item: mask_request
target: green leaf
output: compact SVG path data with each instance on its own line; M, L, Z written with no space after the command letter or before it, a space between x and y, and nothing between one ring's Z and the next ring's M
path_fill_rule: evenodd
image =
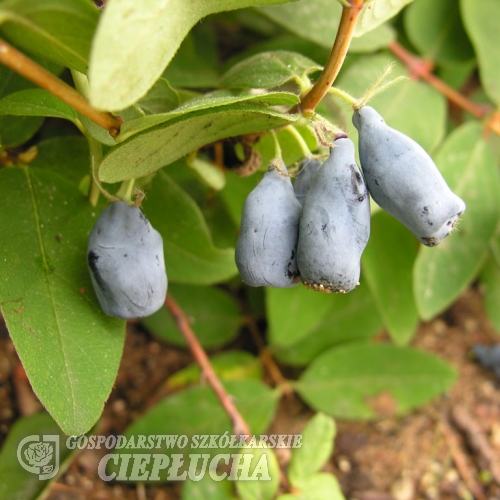
M456 376L453 368L435 356L415 349L387 344L354 343L331 349L313 361L302 375L295 386L301 398L314 408L339 418L354 419L369 419L378 416L370 402L383 395L391 403L389 413L402 414L417 406L425 403L448 388L454 383Z
M315 326L321 323L331 304L332 296L325 294L317 293L307 289L300 285L294 288L282 289L266 287L266 301L267 317L269 325L269 343L273 346L290 346L306 336Z
M72 183L74 187L78 187L82 181L83 178L89 174L89 150L87 141L81 136L76 136L69 135L62 137L55 137L41 142L37 144L38 154L35 159L30 165L40 170L49 171L62 177ZM67 160L71 157L71 161Z
M9 332L35 392L41 401L64 431L69 434L81 434L87 431L99 417L114 382L122 350L126 322L103 315L93 291L85 255L88 234L95 221L96 211L81 194L76 184L51 170L36 167L43 166L44 160L40 154L30 167L1 169L0 197L11 210L0 212L0 239L4 242L0 251L0 304ZM61 148L61 156L54 158L63 173L72 154L69 143L66 149Z
M342 343L369 339L383 327L383 323L369 289L363 282L357 289L347 294L331 295L329 309L320 322L314 325L302 339L292 345L284 347L271 345L272 352L282 362L294 365L305 365L329 348Z
M407 35L412 43L426 60L438 63L450 63L470 60L474 58L474 52L465 32L460 16L459 6L457 0L442 0L438 2L431 0L420 0L411 4L405 12L404 22Z
M336 428L334 420L330 417L319 411L307 424L302 431L301 447L292 449L292 454L288 469L288 476L290 481L293 486L299 485L302 481L307 480L314 474L320 470L332 453L334 440L336 433Z
M273 110L266 105L248 102L188 113L146 130L129 138L111 150L101 163L99 176L102 181L111 183L143 176L153 172L166 165L170 164L194 150L224 138L258 132L275 128L294 122L299 117Z
M293 494L286 494L279 497L278 500L345 500L338 482L336 478L332 474L326 473L317 473L305 479L298 485L296 487L299 491Z
M490 98L498 105L500 105L500 54L498 50L498 25L497 21L500 17L500 4L495 0L483 0L479 2L475 0L460 0L460 5L462 14L462 18L467 32L475 49L478 60L480 77L484 89Z
M371 217L371 232L370 239L362 257L363 276L366 278L387 330L396 344L404 345L410 340L415 331L418 324L418 314L413 293L413 267L417 252L417 242L411 233L400 223L384 211L379 211Z
M196 24L183 41L175 55L162 75L175 87L181 87L187 89L203 89L216 88L220 77L218 69L220 64L218 50L216 32L217 27L212 23L206 20L202 23Z
M229 88L256 88L269 89L277 87L292 80L300 86L304 85L304 81L310 73L323 69L322 67L310 59L297 53L286 51L274 51L272 52L263 52L250 57L240 62L231 68L223 76L220 83L222 87Z
M25 116L21 117L4 116L0 116L0 143L2 147L13 148L23 144L33 137L43 124L45 118L39 117L29 117Z
M258 93L247 91L220 90L204 94L198 95L190 99L177 108L168 113L163 113L155 115L141 117L127 121L123 124L120 135L117 138L118 142L122 142L139 132L158 125L163 124L175 118L185 117L190 116L190 113L211 110L215 112L220 108L228 106L230 110L232 105L240 103L251 102L264 103L275 106L280 105L291 105L299 103L299 97L295 94L288 92L278 92L280 91Z
M483 286L483 299L485 308L490 321L497 333L500 333L500 310L498 306L500 302L500 264L491 251L490 254L482 270L481 269L480 279Z
M432 151L441 141L445 134L447 113L446 100L440 93L428 85L424 83L409 79L397 83L369 101L369 105L374 107L381 115L388 125L411 137L428 151ZM372 56L363 56L357 60L342 73L335 85L358 98L364 95L366 91L381 75L388 64L394 61L394 56L385 53ZM337 99L348 118L348 135L356 136L357 132L351 122L352 112L352 107ZM407 69L400 63L396 63L388 78L392 79L401 75L409 76Z
M303 0L282 5L267 7L261 7L257 10L267 17L303 39L308 40L328 49L332 48L336 35L336 28L339 24L341 16L341 7L340 2L333 2L329 0ZM350 52L371 52L387 46L395 37L394 31L390 27L383 25L366 36L355 38L351 41Z
M263 376L263 368L260 359L245 351L232 350L232 351L216 354L210 357L210 361L215 372L221 380L230 380L253 379L261 380ZM201 371L198 365L193 363L168 378L167 383L169 387L175 388L184 386L188 384L200 383L201 379Z
M145 4L139 4L134 0L122 0L118 2L110 2L102 14L93 42L90 60L89 77L91 85L90 100L93 106L112 111L116 111L126 108L142 97L162 74L191 28L201 19L213 13L258 5L277 3L282 0L191 0L188 7L183 0L154 0Z
M168 290L191 320L191 326L201 344L205 347L221 346L234 338L237 334L242 321L238 308L233 299L226 293L215 288L203 287L194 287L190 285L179 285L171 284ZM187 345L184 337L180 334L176 325L169 312L164 308L153 315L144 319L143 323L155 334L174 344L183 346Z
M50 416L45 411L29 416L19 418L11 428L1 450L0 457L0 498L7 500L39 498L42 492L48 492L52 481L44 481L39 479L38 475L24 469L19 462L17 452L22 440L28 436L37 435L42 442L44 436L54 437L59 440L59 460L60 470L64 470L64 463L70 459L72 453L66 446L66 437ZM27 445L21 447L21 453L26 450ZM45 441L50 445L55 446L54 442ZM56 465L53 460L47 465Z
M244 480L245 475L241 474L241 480L235 480L236 489L241 499L242 500L273 500L280 486L280 468L276 456L272 450L265 447L260 448L246 447L241 450L241 454L250 454L252 457L249 464L250 477L254 476L259 480ZM247 459L242 459L241 463Z
M261 179L260 175L256 174L249 177L243 178L231 172L227 172L226 179L226 186L219 194L224 203L227 208L228 212L236 227L240 226L242 212L246 198L255 187Z
M43 124L44 120L40 117L28 117L0 116L0 144L4 147L15 147L21 145L31 139ZM32 83L0 63L0 97L8 96L9 94L34 87ZM33 59L42 66L52 72L57 72L58 68L42 59L35 56Z
M87 71L88 56L92 37L98 21L99 13L88 0L45 0L41 2L37 0L4 0L0 5L0 19L1 29L10 40L21 48L35 52L62 65L72 68L84 73Z
M207 473L199 480L194 481L189 479L182 483L181 492L181 500L235 500L231 494L231 487L229 481L213 480Z
M213 244L207 225L199 208L190 196L177 185L164 171L158 173L144 205L144 209L152 225L159 231L163 238L166 267L170 282L189 284L207 285L224 281L234 276L237 272L234 257L234 249L217 249Z
M230 440L232 433L232 424L212 389L206 385L189 388L174 394L161 401L130 425L123 433L127 437L142 435L149 436L153 435L188 436L188 445L180 449L176 444L167 448L164 441L151 453L183 454L187 460L190 453L214 454L235 452L234 448L210 448L208 441L203 448L201 438L193 438L193 436L214 435L221 436L226 433ZM280 391L272 390L263 383L255 380L224 381L225 390L231 395L236 406L254 434L262 434L267 428L275 415L278 401L281 395ZM115 452L118 456L122 453L141 453L145 450L128 448ZM166 481L166 470L160 472L160 481ZM109 468L118 472L118 466ZM180 472L187 468L186 465ZM149 464L147 471L151 469Z
M496 230L500 212L500 184L495 158L482 134L482 128L479 123L471 122L456 129L448 138L436 155L435 160L451 189L465 201L467 208L455 231L436 248L421 247L414 267L414 290L417 306L421 317L426 320L431 318L448 307L472 281L480 270L488 251L488 245Z
M188 166L191 169L196 173L199 179L212 189L218 191L222 190L224 188L226 179L225 173L217 166L211 162L199 157L197 157L189 161Z
M137 102L137 106L142 110L148 114L157 114L169 112L179 106L179 98L178 93L174 90L166 79L160 78L143 98Z
M75 123L77 119L77 114L75 110L65 103L45 90L41 89L26 89L10 94L0 100L0 115L30 116L53 117L66 119Z
M376 28L389 19L394 16L405 6L414 0L368 0L364 5L357 22L355 30L355 36L361 36Z

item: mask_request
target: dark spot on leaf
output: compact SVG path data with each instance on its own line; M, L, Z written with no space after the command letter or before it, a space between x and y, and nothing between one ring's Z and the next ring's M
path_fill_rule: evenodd
M55 240L60 243L61 241L61 236L58 234L57 233L54 237Z

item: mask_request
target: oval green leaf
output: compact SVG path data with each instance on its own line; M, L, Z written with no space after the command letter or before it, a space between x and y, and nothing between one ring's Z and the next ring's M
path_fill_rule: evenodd
M302 431L301 448L293 448L291 459L288 468L288 476L292 485L297 485L319 471L330 457L333 451L333 446L336 433L336 426L334 420L330 417L321 412L317 412L309 421Z
M224 281L234 276L237 272L234 257L234 249L217 249L214 245L207 226L200 209L193 199L172 180L165 172L160 171L155 178L151 189L144 204L144 209L152 225L159 231L163 238L166 267L170 282L201 285L208 285Z
M455 231L438 246L434 248L422 247L416 260L414 271L414 289L417 306L421 317L427 321L448 307L472 281L477 275L487 255L489 243L497 227L500 211L500 182L495 158L482 134L482 128L479 123L471 122L460 127L451 134L435 157L436 162L452 190L465 201L467 208Z
M304 84L304 80L311 73L322 69L323 68L310 59L300 54L288 51L281 50L279 51L263 52L249 57L238 63L227 71L221 79L220 83L222 87L229 88L246 88L269 89L277 87L290 81L294 81L300 86Z
M0 252L0 306L13 342L36 394L66 434L82 434L89 430L99 417L113 385L121 356L126 322L105 315L101 310L94 294L86 261L86 249L88 234L95 221L96 211L81 194L76 185L52 171L36 167L36 161L29 167L4 169L0 173L0 196L9 210L0 212L0 238L3 243ZM67 150L59 162L66 162L72 151Z
M98 10L87 0L45 0L41 2L37 0L6 0L0 3L0 19L1 29L10 40L18 46L25 49L39 54L64 66L86 73L91 42L99 16Z
M500 3L496 0L461 0L460 4L464 25L475 49L479 64L479 69L481 81L484 89L488 96L498 105L500 105L500 52L498 49L498 20L500 17Z
M437 2L433 0L420 0L410 5L405 12L404 22L407 35L414 46L419 50L421 55L427 60L439 63L455 63L474 59L474 52L470 42L467 37L461 20L459 6L457 0L441 0Z
M336 37L336 28L339 24L342 9L340 2L333 2L329 0L309 0L305 1L293 2L287 4L267 7L261 7L257 10L276 23L305 40L308 40L330 50ZM396 37L394 32L389 26L381 25L365 37L356 33L354 36L362 38L354 38L351 43L350 50L354 52L371 52L387 46Z
M75 110L65 103L47 91L42 89L26 89L8 95L0 99L0 115L30 116L53 117L66 119L75 123L77 119L77 114Z
M192 27L201 19L213 13L258 5L278 3L283 0L191 0L187 6L185 0L155 0L145 3L138 3L134 0L109 1L101 17L94 39L90 58L89 77L91 86L90 93L90 101L94 107L111 111L118 111L131 105L143 96L161 75L175 54L181 43Z
M344 343L368 339L382 329L383 322L370 290L366 283L362 283L359 287L348 294L341 294L330 296L330 305L326 314L317 322L295 343L284 347L271 345L272 352L280 361L288 364L301 366L307 364L330 347ZM307 315L310 313L299 306L303 313ZM319 294L308 290L307 292L314 295Z
M237 334L242 322L239 309L233 299L226 293L215 288L173 284L169 286L169 291L185 313L190 319L190 324L202 346L209 348L223 345L233 339ZM155 334L176 345L186 346L187 344L184 338L180 333L174 320L166 309L162 309L146 319L142 322Z
M410 232L400 223L384 211L378 211L371 217L371 234L370 239L362 257L362 275L366 278L387 330L396 344L404 345L410 340L415 331L418 324L418 314L413 293L413 267L417 253L418 243Z
M383 394L394 403L395 414L402 414L419 405L423 404L447 389L454 383L456 376L453 368L435 356L415 349L387 344L355 343L330 349L314 361L304 372L295 386L300 396L310 405L317 410L323 411L335 417L350 419L369 419L377 416L369 401Z
M362 11L359 16L355 30L355 36L361 36L375 29L394 16L405 6L414 0L369 0L364 3Z
M247 102L203 110L186 114L133 136L111 150L100 165L99 176L102 181L111 183L143 176L153 172L166 165L170 164L189 153L203 146L225 138L273 129L294 122L299 116L276 111L263 104Z

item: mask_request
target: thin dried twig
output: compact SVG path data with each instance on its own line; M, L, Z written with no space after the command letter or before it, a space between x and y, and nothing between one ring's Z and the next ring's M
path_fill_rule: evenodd
M46 90L66 103L74 109L90 119L98 125L107 130L111 136L115 137L119 134L122 121L120 117L116 117L109 113L99 111L93 108L83 96L70 86L0 38L0 62L22 76L38 86Z
M350 0L343 8L342 15L334 44L328 60L320 76L309 92L303 97L299 107L303 113L305 113L313 111L329 90L336 78L342 66L350 44L356 23L363 6L365 0Z
M482 487L474 478L474 474L470 471L465 454L460 447L458 437L448 423L445 417L441 416L439 420L443 435L447 444L458 471L467 486L467 487L474 497L479 500L486 500L486 498Z
M489 469L494 480L500 485L500 458L496 456L495 452L489 443L486 435L482 430L475 419L461 406L455 406L451 413L452 418L457 427L465 433L471 446L479 455L479 465L484 469Z
M237 435L246 435L248 440L251 435L250 428L233 403L231 397L226 391L216 374L211 364L209 359L190 326L187 316L185 314L169 293L167 296L165 304L172 316L179 330L186 340L193 356L196 362L200 367L204 378L214 391L224 409L232 421L233 427L233 432Z

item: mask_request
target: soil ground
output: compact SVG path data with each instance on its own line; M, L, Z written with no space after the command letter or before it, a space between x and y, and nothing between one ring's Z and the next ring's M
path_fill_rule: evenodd
M370 500L500 499L500 381L495 375L476 364L469 354L475 342L490 344L500 340L485 317L479 290L473 288L466 291L451 309L431 322L421 324L413 343L417 347L435 353L451 363L459 372L458 380L452 390L429 404L403 417L392 417L392 400L382 396L374 403L381 418L373 422L336 421L338 429L334 454L324 469L337 475L347 499ZM191 361L191 355L185 350L175 348L151 336L137 325L129 324L124 353L116 384L105 407L97 434L117 434L167 393L164 382L168 376ZM96 451L86 450L75 459L62 477L52 487L47 500L73 500L143 499L166 500L179 498L180 484L151 486L105 483L97 477L97 464L100 458ZM41 407L29 386L5 327L0 326L0 446L17 417L38 411ZM313 413L296 397L282 400L270 433L298 433ZM285 466L288 457L284 452L278 457Z

